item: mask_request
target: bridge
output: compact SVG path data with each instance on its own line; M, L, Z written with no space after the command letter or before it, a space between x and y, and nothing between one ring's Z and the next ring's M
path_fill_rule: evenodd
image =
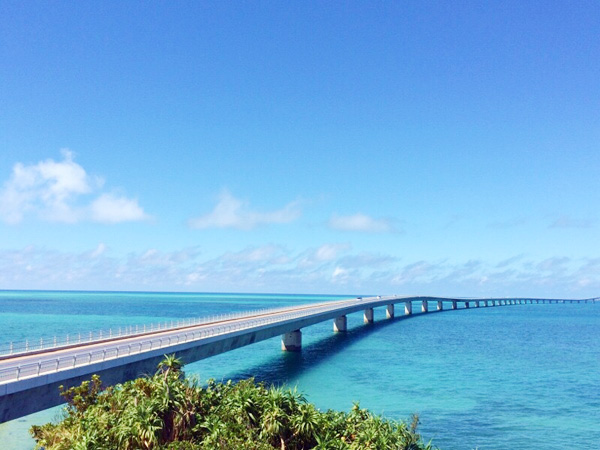
M302 346L302 329L327 320L333 320L333 332L347 331L347 315L362 312L365 324L374 322L374 308L385 307L386 319L393 319L396 315L396 304L401 306L401 315L409 316L415 313L430 313L462 309L491 307L524 304L571 303L596 303L600 298L576 300L566 299L516 298L462 298L377 296L311 304L224 316L214 319L194 319L149 328L121 330L117 333L82 340L81 334L77 339L60 343L54 342L16 349L11 344L9 353L0 356L0 424L62 403L58 386L70 387L79 384L94 374L100 375L104 383L111 385L136 378L145 373L152 373L165 354L175 353L187 364L280 335L283 351L300 351Z

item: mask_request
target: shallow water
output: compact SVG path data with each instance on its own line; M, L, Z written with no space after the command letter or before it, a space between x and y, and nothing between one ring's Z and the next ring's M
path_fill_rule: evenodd
M330 321L303 329L303 351L299 353L282 353L278 337L186 366L186 372L202 378L237 379L253 376L260 380L281 384L295 385L321 408L349 409L355 401L377 413L396 419L406 419L413 413L420 413L422 434L443 449L511 450L515 448L568 449L600 449L600 304L538 304L453 311L386 320L384 308L375 309L375 324L364 326L361 313L348 316L349 332L334 334ZM34 341L42 335L86 333L95 330L239 311L336 299L332 296L212 294L15 292L0 292L0 343L28 338ZM30 426L55 419L60 413L60 406L0 426L0 441L6 449L25 450L34 447L27 431Z

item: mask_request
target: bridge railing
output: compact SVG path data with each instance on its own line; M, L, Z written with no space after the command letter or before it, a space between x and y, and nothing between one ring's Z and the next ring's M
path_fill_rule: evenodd
M125 337L131 337L146 333L153 333L159 331L175 330L185 327L197 326L225 320L233 320L287 309L288 307L276 307L225 314L163 321L149 324L140 324L103 329L94 331L69 333L61 336L55 335L50 335L18 341L0 343L0 358L10 356L19 356L51 349L59 349L84 344L108 341Z
M83 366L118 358L168 347L179 344L208 338L272 323L295 319L336 309L338 305L331 305L296 312L271 315L267 317L239 321L229 324L216 325L196 330L183 331L166 336L155 337L132 343L113 343L107 342L107 346L101 349L79 352L73 355L51 358L34 363L25 364L7 368L0 369L0 384Z

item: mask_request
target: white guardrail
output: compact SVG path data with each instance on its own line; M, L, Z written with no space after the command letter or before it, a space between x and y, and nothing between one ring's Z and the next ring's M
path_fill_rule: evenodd
M70 333L63 336L48 336L20 341L12 341L0 344L0 358L10 356L16 356L53 349L58 349L83 344L106 341L112 339L138 335L144 333L172 330L184 327L195 326L226 320L240 319L246 317L253 316L276 310L262 309L219 315L167 321L148 324L141 324L111 328L104 330Z
M43 360L35 363L31 363L0 369L0 384L83 366L175 345L182 343L204 339L215 336L277 322L281 322L333 310L339 307L339 301L328 305L314 308L288 313L277 314L277 311L289 308L281 308L249 312L239 315L217 316L222 320L229 319L233 320L262 313L272 313L272 316L239 321L231 324L217 325L199 330L182 331L168 336L155 337L128 344L115 342L112 346L110 340L105 348L89 351L84 351L71 355ZM214 318L197 319L189 324L191 326L206 324L218 320ZM156 328L148 331L167 331L171 328ZM179 321L180 326L189 326L187 321ZM122 334L121 337L135 337L135 333L131 334ZM350 302L354 299L348 299L343 302ZM176 331L176 326L171 330ZM113 338L119 337L113 334Z

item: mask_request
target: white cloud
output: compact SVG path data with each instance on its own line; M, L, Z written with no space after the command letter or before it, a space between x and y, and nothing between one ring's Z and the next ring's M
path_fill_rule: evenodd
M111 194L101 194L90 206L91 217L94 222L107 223L111 224L130 221L138 221L150 218L139 205L137 199L131 199L124 197Z
M376 219L358 212L357 214L346 216L342 216L334 215L329 222L329 227L336 230L345 231L368 232L390 232L394 230L389 220L383 219Z
M163 251L151 248L125 255L115 255L102 243L85 252L64 252L32 247L15 250L0 249L0 285L8 289L72 289L137 290L215 292L268 292L362 294L436 295L449 296L514 296L591 298L600 290L600 258L567 259L559 257L542 260L516 261L499 270L497 262L471 261L414 261L402 264L392 256L345 252L313 265L302 265L307 254L315 254L315 248L296 252L274 245L249 248L212 257L204 257L197 247L173 251ZM372 260L370 265L347 264L360 259ZM556 265L561 270L553 270Z
M83 167L75 162L73 153L63 148L62 152L63 160L58 162L50 159L31 165L15 164L11 175L0 191L0 220L10 224L17 224L23 221L28 214L36 215L43 220L55 222L72 223L83 221L94 221L106 223L116 223L125 221L142 220L148 217L135 200L104 193L88 204L84 200L101 188L104 182L101 178L88 175Z
M350 246L349 244L324 244L317 249L314 256L316 260L321 261L331 261L337 258L339 254L348 250L349 250Z
M200 217L189 220L190 227L198 229L217 228L234 228L244 230L248 230L261 225L289 223L294 221L300 217L300 211L298 202L292 202L278 210L269 212L258 212L250 210L247 203L241 201L233 196L225 189L219 196L219 200L213 211Z
M338 284L344 284L348 283L349 279L349 271L339 266L336 266L332 274L331 279L333 283Z
M351 248L350 244L334 243L326 243L315 249L308 249L298 256L297 261L298 267L304 270L320 266L333 262L339 258L340 254L348 252Z
M93 250L90 254L90 255L92 258L96 258L100 256L106 252L107 248L105 244L103 243L99 243L95 250Z

